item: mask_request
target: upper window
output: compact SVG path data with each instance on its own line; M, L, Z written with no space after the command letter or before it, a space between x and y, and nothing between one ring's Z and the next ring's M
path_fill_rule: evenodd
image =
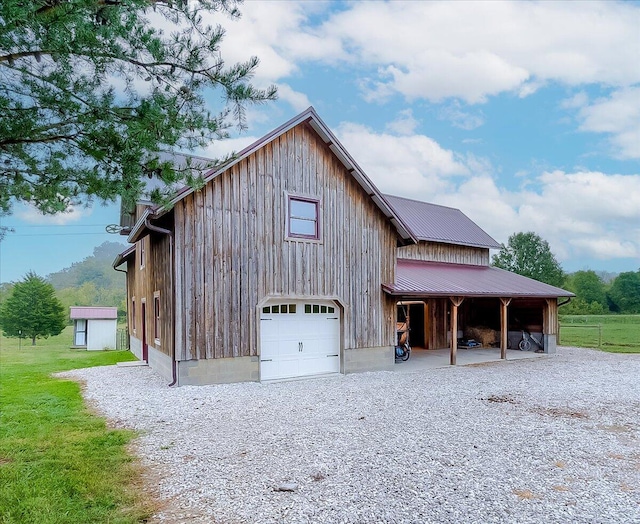
M157 290L154 294L154 339L158 344L160 340L160 330L161 326L160 319L161 321L160 314L161 316L160 303L160 294Z
M145 243L145 239L143 238L140 242L140 269L144 268L145 266L146 260Z
M131 302L131 326L134 333L135 333L136 329L136 304L135 299L136 298L132 297Z
M288 201L288 236L298 238L315 239L319 239L320 234L319 221L319 202L316 200L303 198L299 197L289 196Z

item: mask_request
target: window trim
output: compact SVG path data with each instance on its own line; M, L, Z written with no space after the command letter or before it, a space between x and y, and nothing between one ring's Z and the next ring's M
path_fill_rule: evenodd
M285 192L286 218L286 239L309 241L320 241L321 239L322 226L321 221L321 203L320 199L311 197L292 194ZM304 218L292 217L291 210L291 205L292 201L304 202L314 204L316 212L315 225L315 234L311 235L307 235L298 233L293 233L291 230L291 223L292 219L311 220Z
M161 333L161 316L160 291L155 291L153 296L154 302L154 342L158 345L160 345Z

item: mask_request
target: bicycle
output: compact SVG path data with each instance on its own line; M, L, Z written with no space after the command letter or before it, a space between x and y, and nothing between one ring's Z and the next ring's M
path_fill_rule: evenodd
M519 341L518 346L519 350L524 351L531 351L532 347L531 340L537 347L536 352L540 352L544 351L544 345L540 342L530 333L526 331L522 330L522 339Z
M395 360L406 361L410 358L411 348L409 342L409 333L410 329L409 325L409 313L407 308L403 306L403 309L405 320L404 322L397 322L396 325L397 343L394 350Z

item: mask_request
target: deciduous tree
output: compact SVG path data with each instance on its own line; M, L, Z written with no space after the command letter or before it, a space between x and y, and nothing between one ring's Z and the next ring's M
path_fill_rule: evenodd
M94 198L109 201L121 195L126 205L135 201L143 187L142 174L159 178L169 186L187 176L168 162L159 161L157 151L190 150L227 136L229 125L245 126L245 105L275 99L275 88L257 89L249 82L258 64L257 58L226 66L218 51L225 30L205 24L215 12L238 18L237 0L1 0L0 5L0 212L8 213L16 201L30 202L44 213L62 212L72 204L88 203ZM155 191L153 198L160 201L167 192ZM221 101L214 109L208 106L214 96ZM187 177L187 181L196 186L200 181Z
M607 294L611 309L616 312L633 314L640 313L640 270L636 272L624 272L618 275L613 282L611 287Z
M585 271L578 271L572 274L567 278L566 285L567 289L576 293L576 299L580 299L586 304L593 304L600 305L604 308L606 305L606 291L604 282L595 272L591 270Z
M533 232L521 232L510 235L507 246L503 245L499 253L492 257L492 265L558 287L563 286L565 275L559 263L551 251L549 243Z
M36 345L36 338L52 336L61 333L66 324L66 316L64 308L56 297L54 287L33 272L29 272L21 282L15 283L10 296L4 301L0 310L0 325L7 336L21 336L31 339L32 345Z

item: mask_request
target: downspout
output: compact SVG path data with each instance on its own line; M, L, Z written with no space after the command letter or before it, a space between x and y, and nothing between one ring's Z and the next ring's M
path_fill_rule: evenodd
M152 231L169 236L170 250L171 277L172 299L172 326L173 338L174 338L172 346L172 382L168 386L172 386L176 385L178 379L177 374L176 347L176 316L178 313L175 307L176 302L175 298L176 294L175 283L175 266L173 253L174 249L173 246L174 236L172 231L152 224L149 222L149 218L145 218L144 224L146 228Z
M564 302L560 303L558 303L558 307L560 307L567 304L571 301L571 297L568 297Z

